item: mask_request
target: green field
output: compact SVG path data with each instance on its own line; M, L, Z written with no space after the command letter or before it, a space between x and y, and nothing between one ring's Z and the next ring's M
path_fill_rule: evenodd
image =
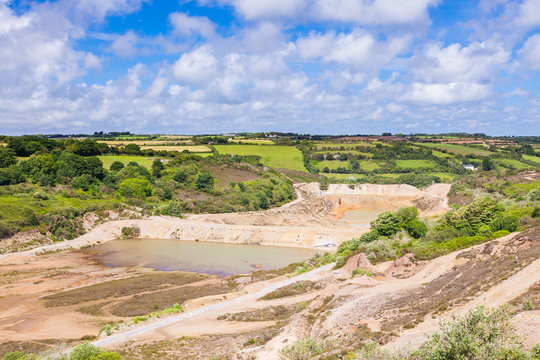
M511 166L512 167L519 170L523 169L532 168L531 166L523 163L518 160L514 159L497 159L495 162L496 164L501 165Z
M434 156L441 158L445 158L452 157L452 155L447 153L444 153L439 151L433 150L432 152Z
M536 156L526 155L522 155L523 159L534 162L534 163L538 164L539 167L540 165L540 157Z
M380 167L378 163L367 160L361 160L359 162L361 170L370 171L381 168Z
M489 156L495 154L488 150L479 149L466 146L462 145L451 144L433 143L416 143L417 145L421 145L432 148L444 150L457 155L466 155Z
M325 168L327 166L330 170L339 168L340 167L347 168L351 167L349 161L339 161L335 160L337 161L321 161L316 164L319 169L321 170Z
M151 166L155 158L151 157L141 156L127 156L121 155L117 156L113 155L114 156L98 156L103 163L104 168L109 169L111 164L115 161L120 161L126 165L130 162L137 162L141 166L145 167L149 169Z
M248 155L253 155L260 156L263 164L270 167L278 168L282 168L306 172L303 162L303 153L298 149L291 146L276 146L254 145L214 145L215 149L221 154Z
M396 160L396 164L398 167L405 168L430 168L436 165L434 162L430 160Z

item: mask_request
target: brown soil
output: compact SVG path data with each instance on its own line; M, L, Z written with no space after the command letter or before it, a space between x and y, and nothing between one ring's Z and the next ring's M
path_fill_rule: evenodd
M186 272L167 272L165 273L152 273L124 279L103 282L96 284L78 288L47 296L43 298L47 307L73 305L100 299L115 298L123 297L129 295L139 294L145 292L163 289L164 287L179 286L208 279L209 275L205 275Z
M130 317L149 314L155 311L168 308L177 303L182 304L189 300L200 298L211 295L222 294L226 294L234 291L236 287L234 282L228 282L224 280L215 280L204 285L196 286L185 286L174 289L150 292L134 296L118 304L111 309L111 313L116 316L123 317Z

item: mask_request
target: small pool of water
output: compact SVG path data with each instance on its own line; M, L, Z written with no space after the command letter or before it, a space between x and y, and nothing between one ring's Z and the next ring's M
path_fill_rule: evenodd
M250 273L256 270L268 270L277 269L295 262L299 262L312 257L317 251L308 249L267 246L187 241L167 239L130 239L128 240L114 240L82 250L84 253L110 267L147 267L162 271L188 271L213 274L223 276L235 274Z
M339 221L348 223L359 226L369 226L370 222L376 219L378 215L384 211L384 210L375 209L371 208L364 208L362 209L358 209L346 211L343 217Z

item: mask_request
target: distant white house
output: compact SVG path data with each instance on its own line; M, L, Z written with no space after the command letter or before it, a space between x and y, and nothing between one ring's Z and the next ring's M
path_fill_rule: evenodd
M470 164L463 164L463 167L468 170L476 171L477 169L474 165Z

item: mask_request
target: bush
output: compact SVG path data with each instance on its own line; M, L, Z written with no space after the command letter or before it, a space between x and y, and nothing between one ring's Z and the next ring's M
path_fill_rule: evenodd
M123 196L127 197L142 198L146 198L152 194L152 186L147 179L134 178L130 178L123 181L122 182L119 187L119 191Z
M214 185L214 178L210 173L206 172L199 175L196 181L196 187L200 190L206 191L207 192L213 189Z
M296 360L312 359L314 357L332 349L334 344L334 342L331 338L327 338L323 340L318 340L307 337L307 338L299 340L292 344L280 350L280 353L285 359Z
M386 236L390 236L395 234L399 230L401 226L401 222L399 218L394 213L390 212L384 212L379 215L377 219L371 222L371 228L377 231L379 235Z
M442 218L442 223L448 227L467 230L470 235L475 234L481 226L490 224L494 217L501 213L503 209L501 205L498 202L487 197L484 197L476 200L469 204L457 210L450 211Z
M172 201L168 204L168 205L163 208L160 208L160 213L164 215L174 216L177 217L181 218L182 216L182 210L181 206L178 202Z
M122 162L118 161L114 161L110 166L110 170L114 172L116 172L122 170L124 168L124 164Z
M90 185L91 183L91 179L89 179L89 175L85 174L72 178L71 183L72 187L76 189L80 189L85 191L89 190Z
M519 222L519 217L516 215L512 215L506 214L504 215L500 215L496 217L491 221L490 225L490 229L494 232L501 230L506 230L510 232L514 231L518 228Z
M91 360L96 357L100 354L100 349L97 347L89 343L83 343L74 347L69 356L69 360Z
M404 207L397 210L396 215L401 221L402 224L406 224L416 219L417 219L419 213L417 208L413 206L409 207Z
M18 352L12 352L8 353L1 358L3 360L37 360L40 358L36 355L32 354L25 354L27 353L20 351L16 351Z
M101 349L89 343L84 343L78 345L74 347L69 356L69 360L121 360L121 356L114 352Z
M522 349L522 344L511 322L511 311L505 306L496 309L488 310L480 306L471 310L464 317L454 317L452 321L442 324L440 333L433 334L417 353L413 354L413 359L424 360L442 359L493 360L524 360L531 359L531 355Z
M416 239L418 239L425 236L428 231L427 227L424 223L420 221L415 219L405 224L405 229L410 236Z

